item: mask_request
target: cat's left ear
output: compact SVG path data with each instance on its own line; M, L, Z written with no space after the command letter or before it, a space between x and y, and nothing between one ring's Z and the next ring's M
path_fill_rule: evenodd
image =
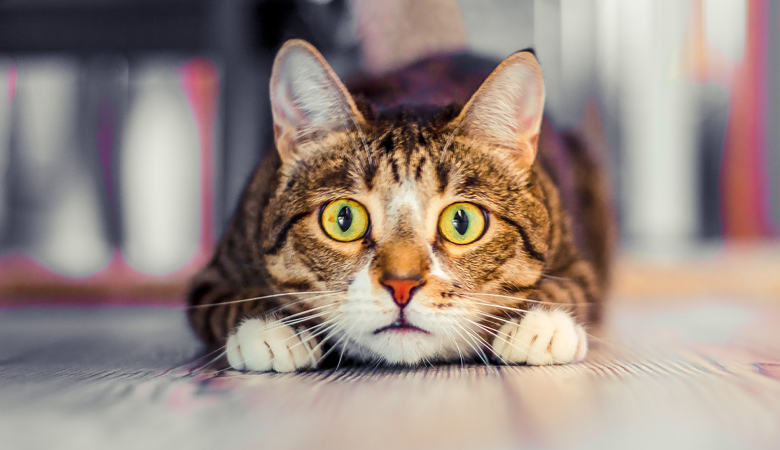
M534 162L537 151L537 143L542 121L545 93L543 77L540 65L532 52L525 51L514 54L502 62L490 75L468 102L456 120L464 134L476 140L495 147L497 151L505 151L524 167L530 167Z
M286 42L279 51L274 61L270 83L270 91L274 128L275 143L282 161L289 162L300 157L298 149L300 143L315 136L349 128L356 122L360 123L364 119L344 86L319 52L306 41L295 39Z

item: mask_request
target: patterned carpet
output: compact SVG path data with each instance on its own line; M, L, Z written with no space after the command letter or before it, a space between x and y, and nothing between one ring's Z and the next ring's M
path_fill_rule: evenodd
M208 449L223 448L282 449L286 448L357 449L369 448L460 449L576 448L581 449L767 449L780 447L780 307L768 305L747 306L729 298L708 300L643 307L642 302L612 306L609 334L591 341L592 350L585 362L577 365L548 367L440 366L409 370L373 370L353 368L287 375L194 371L201 348L186 326L182 309L174 307L8 308L0 311L0 449Z

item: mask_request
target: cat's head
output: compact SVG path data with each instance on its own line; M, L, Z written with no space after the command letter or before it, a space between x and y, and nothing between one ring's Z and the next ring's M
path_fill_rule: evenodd
M549 216L534 167L544 101L542 70L531 52L520 52L509 57L496 69L461 110L424 120L412 110L390 114L360 108L319 53L308 42L288 41L276 56L270 85L276 147L281 161L276 189L262 216L264 262L273 285L280 291L324 291L301 303L321 324L317 331L351 355L405 364L473 354L481 344L481 326L511 301L496 294L528 295L540 277L548 242Z

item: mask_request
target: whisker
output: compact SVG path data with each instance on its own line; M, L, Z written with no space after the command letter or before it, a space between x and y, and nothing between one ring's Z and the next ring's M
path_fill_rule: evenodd
M257 297L223 302L206 304L190 305L185 308L189 309L206 308L210 307L254 301L285 296L310 294L333 293L338 291L306 291L304 292L280 293ZM301 301L306 300L311 298L301 299Z
M527 309L512 307L490 303L481 302L477 299L468 297L463 297L471 301L477 305L493 307L504 310L521 313L524 313L528 311Z
M473 339L483 360L486 361L485 365L490 365L488 356L485 353L482 345L478 345L480 340L486 344L489 349L490 345L475 332L464 327L465 326L458 324L464 332Z
M465 343L469 345L471 348L480 358L485 364L485 365L489 365L489 363L482 352L475 347L471 342L471 341L466 339L457 329L453 328L453 331L459 335L463 339ZM461 325L456 322L454 324L462 329L463 329Z
M291 316L281 319L270 322L272 326L268 328L264 328L258 331L257 337L264 333L276 330L282 328L286 326L292 326L302 322L326 315L331 312L327 311L315 314L311 314L310 315L311 311L304 311L296 315L305 314L309 314L308 316L300 317L294 320L288 321ZM323 305L320 309L332 305Z
M447 328L443 328L443 331L445 331L448 337L452 340L455 345L459 355L461 363L461 367L464 367L464 358L462 353L457 342L457 341Z
M342 347L342 349L336 368L336 370L338 370L342 361L343 356L347 346L349 342L348 334L349 333L345 332L344 337L346 337L347 338L345 343ZM339 342L335 343L338 344L338 343Z
M520 348L515 345L509 340L513 337L506 333L499 330L495 330L478 323L469 319L465 319L468 321L484 330L488 333L492 335L497 337L500 335L506 336L503 338L504 342L510 345L516 349L524 352L527 354L528 351ZM497 357L502 360L505 365L509 365L497 352L492 353ZM522 342L517 342L524 345L530 350L533 348L529 345ZM559 364L563 363L553 358L552 359L553 361Z
M327 304L321 305L317 307L307 309L298 313L293 314L279 319L279 321L289 325L293 323L293 322L298 323L298 322L288 320L290 319L295 319L300 316L320 310L325 308L329 308L339 303L337 302L332 302Z
M336 323L331 325L325 330L317 334L318 335L327 330L327 334L313 350L314 351L321 347L336 333L337 333L347 325L340 323ZM327 355L333 350L334 346L325 353L321 358L323 361Z
M331 293L309 297L303 298L290 302L288 302L270 310L264 312L265 315L269 315L274 313L304 302L333 296L345 293L348 291L331 291Z
M339 346L338 345L341 341L346 335L345 333L345 335L338 339L333 345L321 358L323 360L335 349ZM337 333L343 331L348 326L344 325L340 328L338 328L329 333L327 337L322 341L321 345L325 342L332 336Z
M310 333L314 330L316 330L320 329L324 326L332 323L337 320L341 314L337 312L336 316L335 316L311 327L302 329L293 336L298 336L307 331L311 332Z
M344 128L349 136L353 146L356 151L356 155L360 158L362 164L367 166L367 161L364 157L363 153L361 152L357 142L355 140L350 132L349 134L350 128L346 120L342 120ZM342 105L344 111L346 115L352 119L353 123L357 126L356 122L350 113L346 111L346 108ZM368 151L365 145L365 139L363 139L365 153L368 155ZM362 132L358 126L357 130L362 139Z
M300 323L308 321L331 313L331 311L326 311L315 314L313 314L298 318L289 322L286 318L279 321L282 324L291 327Z
M205 368L209 366L227 354L227 349L225 345L225 347L221 347L215 350L204 355L197 359L202 359L206 358L215 353L220 352L215 358L199 367L190 371L196 374Z
M507 295L487 293L470 292L464 295L478 295L495 297L504 298L512 300L525 302L537 304L556 305L567 305L564 303L552 302L530 299L519 297ZM596 303L590 302L577 302L577 304L592 305Z
M371 365L370 371L367 377L372 377L377 369L379 368L382 363L382 361L381 359L377 359L376 363L372 366Z
M507 323L514 323L514 321L515 320L493 315L489 313L482 311L476 310L475 313L495 320L502 324ZM526 312L528 311L524 311L522 312Z
M543 273L539 276L551 279L563 280L564 281L575 281L571 278L567 277L561 277L549 275Z
M310 351L310 355L313 355L317 348L319 348L328 338L327 336L319 345ZM229 367L224 369L215 372L215 374L218 374L226 370L229 370L233 367ZM299 341L299 343L298 344L294 344L292 348L296 345L300 344L304 341ZM324 355L322 359L320 360L324 359Z
M454 137L459 130L465 122L465 118L464 116L464 120L462 120L448 137L442 150L440 154L439 163L440 165L443 160L445 154Z
M514 322L514 320L510 318L511 319L504 318L487 313L479 310L475 310L476 313L485 316L489 317L498 321L501 323L505 323ZM521 310L523 309L516 309L515 312L520 312L524 314L545 314L544 312L533 309ZM494 305L485 303L481 303L482 305L499 307L498 305ZM561 304L562 306L565 304ZM589 335L591 334L585 333Z
M291 350L300 345L306 346L303 339L302 340L300 335L308 331L309 333L309 340L315 340L316 343L316 337L323 333L325 333L331 324L332 324L338 320L338 316L327 320L318 325L316 325L310 328L305 328L284 340L285 342L291 339L297 337L299 341L288 348ZM308 349L313 353L317 347Z
M507 337L503 338L504 342L510 345L516 349L525 352L527 355L530 350L534 350L532 346L523 342L518 341L514 340L510 341L511 335L508 334L499 330L490 330L495 332L494 336L500 334ZM523 328L527 329L529 328L523 326L519 323L514 321L496 317L486 313L478 312L479 313L484 314L490 317L504 321L506 323L511 323L519 328ZM517 346L512 343L516 342L525 346L529 350L524 350ZM554 358L551 358L554 363L561 364L565 363ZM484 327L476 323L475 325L482 327ZM470 321L469 318L465 320ZM494 351L494 354L498 355Z
M287 338L284 340L286 341L295 337L299 337L299 342L289 347L291 349L303 343L303 339L300 339L300 335L305 332L309 332L310 336L310 340L315 338L321 334L327 331L330 325L335 323L339 318L340 314L337 314L335 317L328 319L317 325L315 325L309 328L305 328L294 334L294 335Z

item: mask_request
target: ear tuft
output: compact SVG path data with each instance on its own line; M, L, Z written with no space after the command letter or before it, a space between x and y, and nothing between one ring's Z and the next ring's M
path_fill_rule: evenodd
M362 121L362 117L344 86L318 51L310 44L302 40L291 40L286 42L278 52L274 62L270 83L270 90L275 136L278 151L283 160L294 156L296 143L317 133L324 132L331 132L349 127L353 120Z
M458 118L464 133L470 137L496 147L498 151L510 151L524 165L531 165L536 157L538 135L540 131L543 113L545 92L542 71L533 53L524 51L513 54L496 68L469 101Z

